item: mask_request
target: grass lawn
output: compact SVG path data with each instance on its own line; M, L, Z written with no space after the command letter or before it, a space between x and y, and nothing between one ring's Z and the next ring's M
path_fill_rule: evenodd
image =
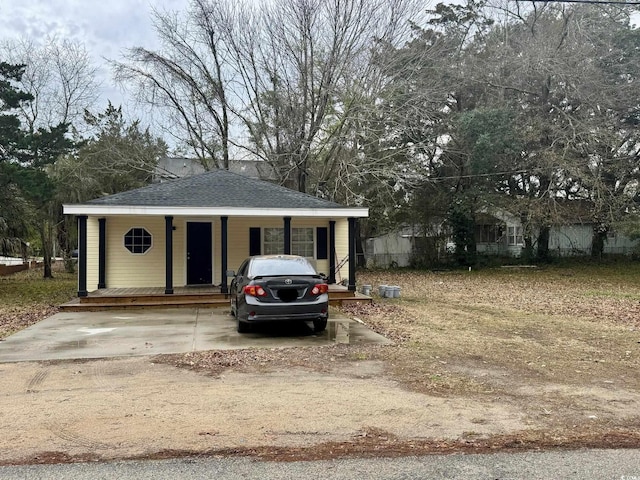
M53 279L44 279L42 268L38 268L0 277L0 340L57 312L57 306L68 301L76 294L77 284L77 278L75 274L69 274L61 271L62 265L55 265Z
M630 263L610 265L528 268L498 268L475 271L429 272L364 272L359 275L359 284L372 284L376 293L379 284L401 285L403 295L398 299L376 299L375 306L353 306L349 311L397 341L396 347L384 353L390 374L412 390L439 395L468 397L509 403L522 410L532 425L543 425L556 431L577 433L587 431L600 435L614 428L640 427L640 263ZM382 355L374 352L372 358Z

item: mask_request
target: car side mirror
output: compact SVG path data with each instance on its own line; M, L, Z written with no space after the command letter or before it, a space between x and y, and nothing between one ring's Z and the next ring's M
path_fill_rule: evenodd
M236 275L236 273L232 270L227 270L226 273L226 277L235 277Z

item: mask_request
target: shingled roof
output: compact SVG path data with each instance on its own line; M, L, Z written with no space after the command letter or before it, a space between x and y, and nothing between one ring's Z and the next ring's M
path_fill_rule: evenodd
M122 206L191 207L279 208L304 209L322 208L346 208L342 205L264 181L251 178L224 170L215 170L209 172L177 179L91 200L86 205Z

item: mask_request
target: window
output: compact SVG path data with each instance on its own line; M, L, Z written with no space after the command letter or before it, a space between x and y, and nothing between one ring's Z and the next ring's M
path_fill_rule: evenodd
M248 274L252 277L258 276L281 275L315 275L316 273L314 268L307 259L301 258L289 259L291 258L284 259L262 258L254 259L249 262L250 267Z
M314 236L314 228L291 228L291 254L310 258L314 258L315 247ZM275 228L263 228L263 254L267 255L272 254L284 254L284 228L277 227Z
M498 242L502 235L502 225L486 225L476 225L475 230L475 237L477 243L494 243Z
M263 235L263 254L267 255L274 254L284 254L284 228L264 228Z
M124 245L132 254L144 254L152 247L152 236L145 228L131 228L124 236Z
M523 245L523 241L522 226L508 226L508 245Z
M291 239L291 252L293 255L297 255L309 258L314 258L314 235L313 228L292 228Z

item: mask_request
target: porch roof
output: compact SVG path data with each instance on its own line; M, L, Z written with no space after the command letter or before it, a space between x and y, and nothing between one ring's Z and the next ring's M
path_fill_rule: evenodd
M83 204L64 205L64 213L80 215L137 215L214 216L224 215L237 216L350 217L368 217L368 209L360 207L348 207L271 183L255 179L223 170L215 170L201 174L177 179L95 199Z

